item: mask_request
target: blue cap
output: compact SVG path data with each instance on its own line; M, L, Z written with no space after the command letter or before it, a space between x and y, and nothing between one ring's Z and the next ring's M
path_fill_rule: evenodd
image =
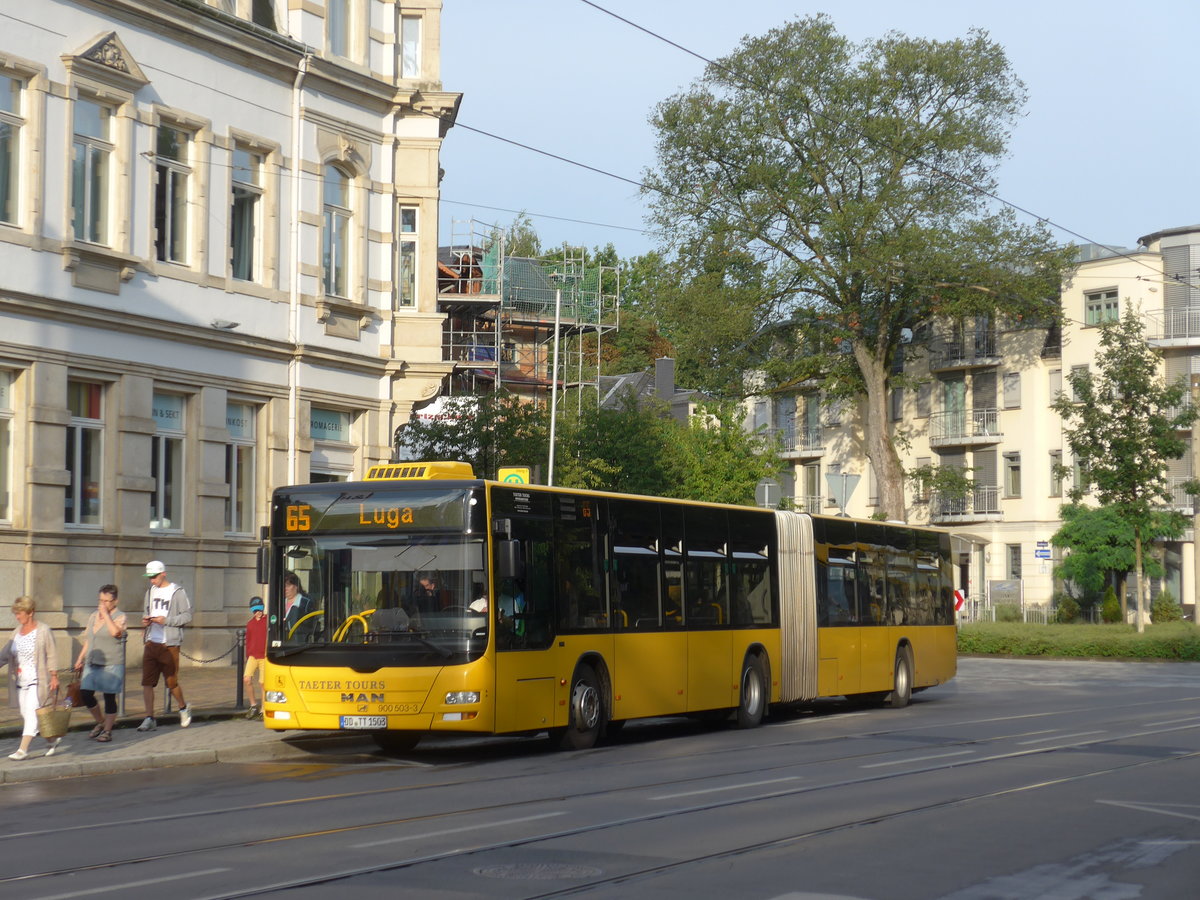
M250 608L251 612L258 611L262 611L265 609L263 601L260 597L252 597L250 604Z

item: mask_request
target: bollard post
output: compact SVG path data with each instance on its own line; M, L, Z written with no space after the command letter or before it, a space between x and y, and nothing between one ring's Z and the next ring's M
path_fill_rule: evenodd
M244 704L244 685L242 676L245 666L246 637L244 628L236 631L237 639L236 643L237 647L235 670L236 688L236 709L242 709Z
M127 665L127 643L128 637L127 632L121 635L120 640L122 655L122 670L125 675L122 680L122 687L120 696L119 715L122 719L126 716L127 674L128 670Z

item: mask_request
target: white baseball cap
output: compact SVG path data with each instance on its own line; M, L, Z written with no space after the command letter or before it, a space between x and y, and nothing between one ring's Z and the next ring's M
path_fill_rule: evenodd
M163 562L158 560L154 560L147 563L145 569L145 577L154 577L165 572L165 566Z

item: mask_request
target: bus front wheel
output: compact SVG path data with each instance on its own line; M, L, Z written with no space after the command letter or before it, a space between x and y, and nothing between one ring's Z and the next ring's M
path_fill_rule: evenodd
M894 672L894 686L892 691L887 695L886 702L889 707L898 709L908 706L912 696L912 663L908 653L904 648L897 651Z
M594 746L602 733L604 722L604 701L598 677L592 666L582 665L577 668L573 677L569 705L569 722L561 736L560 745L563 749L582 750Z
M408 731L382 731L373 733L372 737L379 748L386 753L403 753L415 749L421 738L421 732Z
M738 728L751 728L760 725L765 714L767 690L763 662L758 655L747 657L744 663L740 681L740 698L736 713L736 723Z

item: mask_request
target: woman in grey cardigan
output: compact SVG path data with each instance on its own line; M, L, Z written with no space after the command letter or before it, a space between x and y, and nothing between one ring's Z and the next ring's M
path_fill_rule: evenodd
M0 666L8 666L9 703L21 711L24 723L21 741L18 749L9 755L10 760L26 759L31 741L38 733L37 708L50 705L58 689L57 658L53 635L49 626L35 620L35 603L28 596L20 596L12 603L12 610L18 624L8 641L0 651ZM60 738L46 738L49 745L45 755L52 756L61 742Z

